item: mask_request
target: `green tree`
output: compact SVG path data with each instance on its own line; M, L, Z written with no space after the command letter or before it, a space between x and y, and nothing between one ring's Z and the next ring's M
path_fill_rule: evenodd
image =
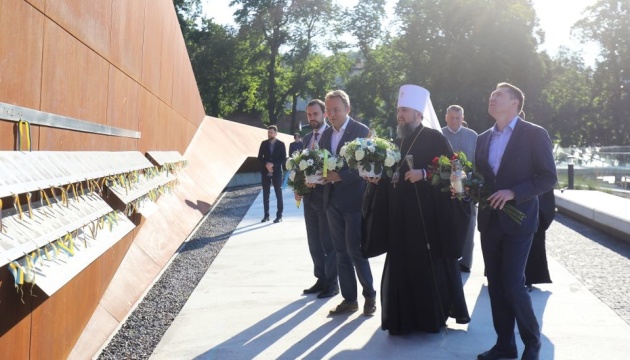
M584 62L580 55L562 47L557 56L553 59L546 58L548 82L542 92L541 97L542 105L537 108L537 114L547 119L546 127L552 139L557 142L563 147L576 146L586 146L590 141L590 135L597 126L592 94L593 80L593 71L585 66Z
M261 85L260 80L264 72L259 63L255 60L261 50L259 46L250 42L251 38L241 38L232 27L218 25L207 19L203 19L201 28L189 30L187 43L189 53L206 114L217 117L225 117L236 112L260 113L264 107L258 96Z
M594 41L600 45L602 61L597 64L594 76L594 106L599 109L596 120L598 125L594 130L588 145L627 145L630 141L630 134L628 134L630 114L630 0L598 0L596 3L586 9L584 18L579 21L573 26L579 37L583 42Z
M524 90L527 96L526 109L536 108L539 102L540 93L544 85L542 62L536 50L538 43L535 12L530 0L518 0L507 2L499 0L478 1L474 0L400 0L397 5L396 13L400 28L400 38L394 43L403 57L404 82L417 84L425 87L431 91L433 104L444 127L443 115L446 107L451 104L459 104L465 108L466 117L471 127L478 131L485 130L492 122L488 120L487 103L489 94L498 82L509 81ZM537 121L535 114L528 115L528 120Z

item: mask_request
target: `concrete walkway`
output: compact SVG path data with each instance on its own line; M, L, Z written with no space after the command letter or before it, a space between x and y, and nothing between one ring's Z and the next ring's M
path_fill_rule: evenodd
M330 317L327 312L341 301L341 296L323 300L301 294L301 290L313 284L312 266L306 243L302 209L296 209L290 191L284 190L285 208L284 221L278 224L258 222L262 216L262 193L258 198L233 234L153 353L152 359L429 359L475 359L477 354L490 348L495 340L480 248L476 245L472 273L463 275L466 297L473 322L467 325L459 325L449 318L447 334L415 334L395 338L380 330L380 311L373 317L365 317L358 312L347 316ZM555 284L541 285L531 293L536 313L542 324L543 343L541 359L628 359L630 352L630 327L555 260L549 257L549 266ZM375 288L379 289L384 256L370 260L375 281ZM517 340L521 352L523 345Z

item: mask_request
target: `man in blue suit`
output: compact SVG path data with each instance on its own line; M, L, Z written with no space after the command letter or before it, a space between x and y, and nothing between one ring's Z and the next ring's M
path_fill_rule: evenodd
M362 294L365 299L363 311L364 315L373 315L376 310L375 302L376 294L373 285L373 278L368 260L363 257L360 246L361 238L361 214L362 198L366 183L359 175L357 169L351 169L345 164L343 168L338 171L329 171L324 189L324 203L337 259L337 268L341 293L344 299L336 308L330 311L332 315L358 311L356 274L363 289ZM327 93L325 100L326 112L332 126L323 133L320 143L321 148L327 149L336 155L344 144L358 138L366 138L369 133L369 128L362 124L350 118L350 101L348 96L342 89Z
M273 184L277 202L277 208L276 217L274 223L282 221L283 204L282 191L282 167L285 163L287 157L285 144L276 138L277 134L277 128L274 124L268 127L268 139L261 142L258 154L258 159L261 165L261 173L263 193L264 216L261 222L269 221L269 201L271 184Z
M478 355L479 360L492 360L506 358L517 358L518 354L515 339L514 327L516 322L525 347L521 359L538 359L541 345L540 330L525 283L524 271L534 234L538 226L538 196L552 189L558 181L550 137L545 129L520 118L524 102L524 94L520 89L508 83L500 83L490 95L488 112L496 121L494 126L481 134L477 141L475 159L477 170L483 174L486 186L494 191L488 198L490 206L479 209L478 222L490 297L494 327L497 334L496 344L488 351ZM501 210L508 201L526 215L520 226Z

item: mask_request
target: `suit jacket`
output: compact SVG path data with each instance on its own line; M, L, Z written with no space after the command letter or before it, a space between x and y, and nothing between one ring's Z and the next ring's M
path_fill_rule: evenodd
M271 154L269 140L265 140L261 142L258 154L258 159L261 164L261 173L266 175L267 171L266 166L265 166L267 162L272 162L274 165L273 171L275 175L282 173L282 169L285 165L286 159L287 157L285 144L281 140L276 139L273 154Z
M554 188L557 181L557 174L552 149L552 143L546 130L539 126L518 118L510 139L507 145L497 174L495 175L488 161L492 128L480 134L477 141L475 161L477 169L484 177L485 183L493 192L504 189L510 189L515 193L514 205L527 216L520 226L502 211L495 210L488 206L478 211L478 231L485 232L491 218L496 215L502 230L508 234L532 234L536 232L538 225L538 219L539 203L538 196Z
M357 212L361 211L362 200L366 182L359 174L357 170L348 168L347 162L338 172L342 180L333 184L331 183L324 185L324 208L326 208L332 196L336 199L339 210L346 213ZM329 149L333 154L338 154L342 146L346 143L358 138L366 138L370 132L368 127L350 118L348 124L340 141L335 152L331 150L332 126L325 130L320 139L320 148Z
M294 152L301 150L305 147L304 146L303 142L299 141L295 141L295 142L290 143L289 148L289 156L292 156Z

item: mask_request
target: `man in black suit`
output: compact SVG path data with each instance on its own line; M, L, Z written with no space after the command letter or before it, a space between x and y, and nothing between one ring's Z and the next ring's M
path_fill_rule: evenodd
M337 258L337 266L341 291L344 300L334 309L330 311L332 315L358 311L356 274L363 288L362 294L365 299L363 311L364 315L373 315L376 310L375 302L376 292L373 286L373 278L368 260L363 257L360 246L361 238L361 214L362 198L366 183L360 176L356 169L351 169L345 164L343 168L338 171L329 171L324 189L324 203ZM325 100L326 113L332 125L323 134L320 144L322 148L330 150L332 154L337 155L344 144L358 138L366 138L369 133L369 128L349 117L350 109L350 103L348 95L342 89L327 93Z
M303 144L302 139L299 133L295 133L294 136L294 142L291 142L289 146L289 156L291 156L297 151L301 151L303 148Z
M557 176L550 137L544 128L525 121L518 116L522 111L524 100L524 93L513 85L500 82L490 96L488 111L497 123L478 137L475 157L477 169L483 174L486 186L494 191L488 198L490 206L479 209L478 222L490 297L494 327L497 334L497 342L490 350L478 355L479 360L492 360L506 358L517 358L518 354L515 340L514 325L518 325L520 336L525 346L522 356L525 360L538 359L541 345L540 330L525 283L524 272L533 237L538 227L538 196L552 189L557 181ZM527 216L520 225L501 210L508 201Z
M304 216L307 234L307 240L314 267L314 274L317 279L316 283L302 292L305 294L318 294L317 298L328 298L339 294L339 288L337 274L336 253L333 245L328 222L324 205L324 186L312 184L311 191L302 196L296 193L295 200L304 199ZM324 119L325 103L317 98L307 103L306 112L312 131L304 137L304 145L309 149L317 149L323 133L328 127Z
M270 187L273 182L277 203L277 211L274 223L282 221L283 204L282 191L282 167L285 162L287 157L285 144L276 138L277 134L277 128L274 124L268 127L268 139L261 142L258 154L258 159L262 166L261 172L263 191L264 216L261 222L269 221L269 205Z

